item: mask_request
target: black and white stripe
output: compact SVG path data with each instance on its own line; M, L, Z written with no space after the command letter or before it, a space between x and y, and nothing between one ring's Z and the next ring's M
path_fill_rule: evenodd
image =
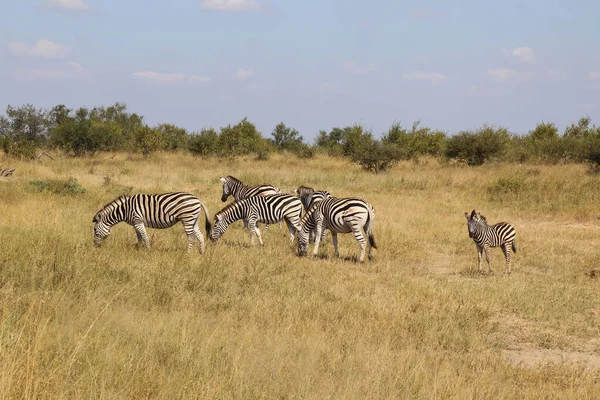
M217 241L224 233L227 229L228 225L240 219L244 219L248 221L250 228L250 233L251 245L254 245L254 233L258 236L259 243L263 245L260 231L257 226L258 222L270 224L285 220L287 226L290 233L290 239L293 243L295 233L298 228L302 210L302 204L297 197L287 194L275 194L275 195L251 197L243 200L233 202L215 214L215 222L210 236L212 241Z
M467 220L469 237L472 238L476 245L478 253L478 270L481 271L482 252L485 251L486 259L488 266L488 272L492 274L490 252L490 247L501 247L505 256L506 262L506 273L511 274L511 250L516 253L517 249L515 241L516 233L514 228L509 224L505 222L501 222L494 225L489 226L485 217L478 212L472 209L472 213L465 212L465 216Z
M181 192L172 192L161 194L138 194L131 196L122 196L105 205L93 218L94 226L94 241L98 246L103 239L110 235L110 230L112 226L120 222L125 222L134 227L139 243L143 242L146 247L150 247L149 239L147 235L145 227L160 229L169 228L178 222L182 223L188 239L188 251L190 251L196 237L200 244L200 251L204 253L205 245L204 238L197 224L202 210L206 216L205 227L208 236L210 233L211 225L207 207L194 195Z
M221 201L225 203L230 195L237 201L256 196L263 196L276 194L280 193L280 189L270 184L250 185L245 184L238 179L232 176L228 176L225 178L219 177L223 184ZM248 228L248 222L243 219L244 229Z
M294 189L294 193L299 197L304 207L305 211L307 211L316 203L325 199L333 197L328 191L320 190L315 191L312 187L301 186Z
M315 204L300 221L300 229L298 235L298 256L306 255L308 249L309 233L316 228L316 236L312 255L317 255L323 229L329 229L332 233L335 256L339 256L337 234L352 232L360 246L360 262L364 261L366 242L365 233L368 239L368 257L372 259L372 248L377 248L372 231L375 212L372 206L362 198L329 198Z
M312 206L318 202L328 198L332 197L328 191L323 190L319 190L315 191L312 187L301 186L294 189L294 193L299 197L304 207L305 211L308 211ZM309 242L312 243L314 242L315 230L310 232L309 238ZM321 239L322 242L325 239L327 231L326 229L323 229Z

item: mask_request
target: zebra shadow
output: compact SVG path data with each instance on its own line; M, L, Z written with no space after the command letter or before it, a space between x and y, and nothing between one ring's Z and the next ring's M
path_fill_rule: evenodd
M501 276L506 275L503 273L498 273L492 270L490 274L486 269L479 270L475 268L471 268L467 267L462 269L458 273L461 277L472 278L487 278Z

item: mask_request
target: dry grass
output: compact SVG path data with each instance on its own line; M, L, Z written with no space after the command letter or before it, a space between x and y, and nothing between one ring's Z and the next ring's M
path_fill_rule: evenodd
M387 174L371 175L346 162L322 157L310 161L276 156L269 161L239 160L205 160L186 155L158 155L148 160L103 154L91 159L42 160L36 163L13 162L17 172L12 178L0 178L0 397L7 398L101 397L106 398L520 398L599 398L600 392L599 346L600 320L599 281L585 274L599 265L600 176L588 175L584 166L539 166L495 165L472 168L444 165L431 160L419 164L403 163ZM229 174L252 183L272 182L286 192L304 183L340 196L364 196L376 209L374 232L379 246L374 262L356 263L358 245L351 235L340 235L341 260L335 258L328 238L318 259L298 259L288 244L286 230L274 225L264 234L265 248L250 248L248 235L237 223L229 229L217 246L208 245L206 254L185 253L186 238L180 225L168 230L150 230L152 250L137 249L134 229L121 223L100 249L93 246L91 218L100 207L123 192L193 191L215 212L221 207L219 176ZM491 253L496 276L476 275L476 249L468 237L463 213L477 207L492 223L504 220L516 226L519 252L514 258L512 277L503 277L503 256L498 248ZM88 192L71 196L36 191L29 181L75 177Z

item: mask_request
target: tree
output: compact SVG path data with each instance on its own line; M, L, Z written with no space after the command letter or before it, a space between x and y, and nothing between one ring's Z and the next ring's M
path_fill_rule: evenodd
M303 138L296 129L289 128L281 121L275 128L271 134L275 145L278 149L293 151L301 147L303 143Z
M41 109L37 109L29 104L18 107L14 107L9 105L6 110L6 116L0 116L0 144L3 150L7 155L25 158L33 158L37 147L42 146L47 140L50 123L47 112Z
M192 153L203 156L210 156L217 155L218 151L219 139L219 134L212 128L207 129L203 129L198 133L190 135L189 142L189 149Z
M510 136L508 132L505 128L494 128L484 125L483 127L474 132L466 131L462 131L448 139L445 153L447 157L462 161L472 166L481 165L488 160L494 158L501 157L506 149L510 141Z
M163 145L164 150L173 150L186 149L188 146L188 135L187 131L183 128L177 127L176 125L172 124L163 123L158 125L155 129L160 132L164 140Z

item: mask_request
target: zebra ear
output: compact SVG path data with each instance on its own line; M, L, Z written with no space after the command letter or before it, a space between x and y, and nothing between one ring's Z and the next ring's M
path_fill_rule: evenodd
M471 218L475 216L477 214L475 210L473 209L471 214Z
M220 180L224 183L227 181L222 177L220 177Z
M466 212L464 214L467 219L469 219L469 214L470 213Z

